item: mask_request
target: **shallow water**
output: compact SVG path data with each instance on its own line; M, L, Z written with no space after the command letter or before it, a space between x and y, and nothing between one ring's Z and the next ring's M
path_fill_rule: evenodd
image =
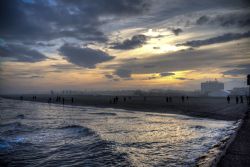
M0 166L96 166L195 166L198 158L206 153L211 148L226 136L233 132L233 122L203 119L173 114L165 114L137 112L116 109L72 106L65 106L54 104L39 103L14 100L0 99Z

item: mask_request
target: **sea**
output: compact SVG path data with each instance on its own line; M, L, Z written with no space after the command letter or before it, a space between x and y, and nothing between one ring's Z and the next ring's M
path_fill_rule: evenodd
M150 112L132 111L118 109L77 106L53 104L6 99L0 98L0 166L35 167L47 167L51 166L66 167L73 166L90 167L95 166L100 167L125 166L144 167L159 166L177 167L196 166L199 158L205 155L217 144L226 137L234 133L235 123L231 121L224 121L191 117L182 115Z

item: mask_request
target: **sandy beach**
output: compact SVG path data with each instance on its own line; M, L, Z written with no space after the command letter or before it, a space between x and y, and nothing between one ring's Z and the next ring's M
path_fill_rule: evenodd
M118 101L115 105L113 102L113 98L116 96L94 95L76 95L68 96L63 96L65 100L64 105L70 105L89 106L111 108L117 108L121 109L141 111L148 112L171 113L176 114L180 114L197 117L224 120L234 121L242 118L247 109L246 100L245 98L243 104L236 104L235 98L231 98L231 101L229 105L225 98L205 97L189 97L187 101L186 97L183 103L180 97L172 97L172 102L166 102L166 97L160 96L147 96L144 100L144 96L118 96ZM35 100L38 102L43 102L48 103L49 98L51 98L51 103L55 103L62 104L62 98L60 102L56 102L56 96L44 95L36 95L37 99ZM10 95L6 96L1 96L5 98L15 99L19 100L21 96L17 95ZM34 95L23 95L23 100L33 101L32 96ZM72 96L74 98L74 102L72 104L71 100ZM126 101L123 99L126 98Z

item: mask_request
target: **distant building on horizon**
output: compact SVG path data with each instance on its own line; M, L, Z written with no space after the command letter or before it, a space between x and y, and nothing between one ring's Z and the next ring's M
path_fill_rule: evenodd
M212 81L208 81L201 83L201 92L203 95L212 96L219 96L217 97L223 96L227 96L229 93L225 91L224 90L224 83L220 82L216 80Z

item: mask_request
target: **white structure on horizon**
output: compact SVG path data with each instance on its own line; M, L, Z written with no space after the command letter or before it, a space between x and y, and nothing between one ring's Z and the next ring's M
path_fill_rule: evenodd
M201 83L201 93L205 95L212 96L227 96L228 94L228 92L224 91L224 83L220 82L219 83L216 79L215 81L208 81Z

